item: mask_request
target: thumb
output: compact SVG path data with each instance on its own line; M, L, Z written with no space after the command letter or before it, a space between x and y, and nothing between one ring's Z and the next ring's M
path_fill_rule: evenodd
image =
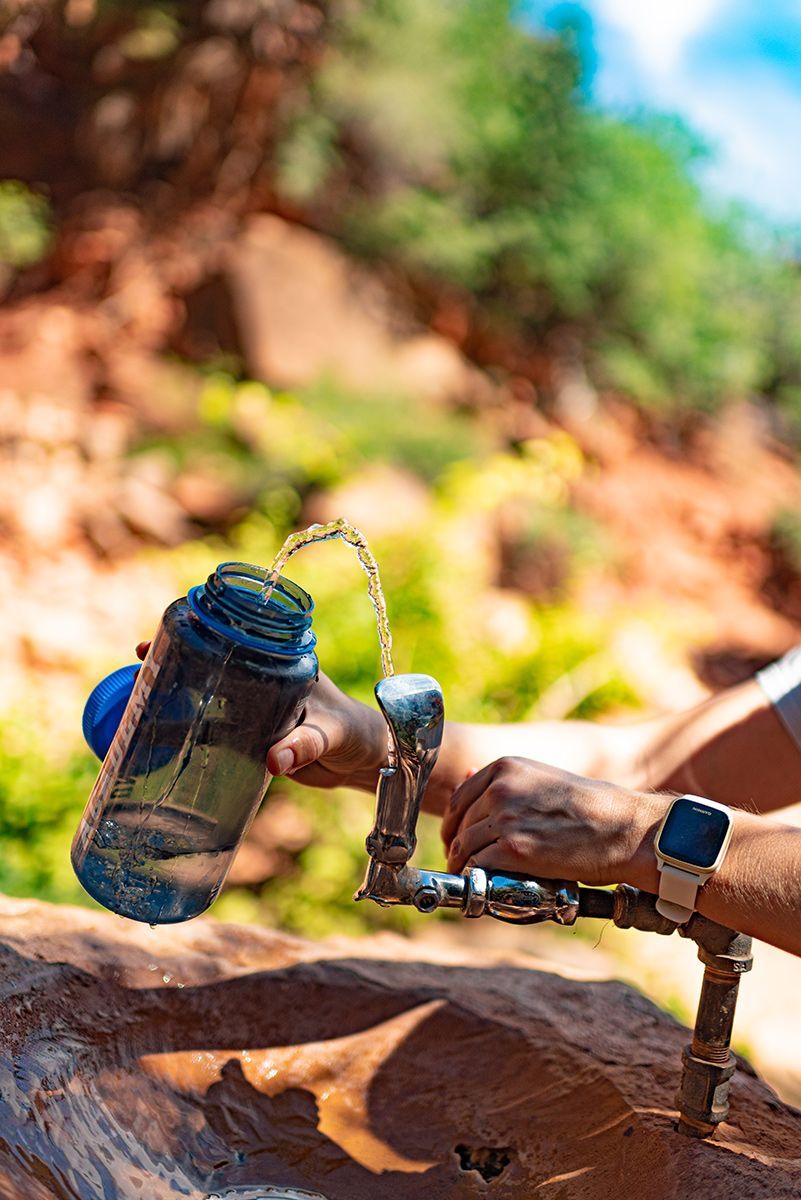
M274 744L268 751L267 762L268 769L272 775L290 775L301 768L317 761L328 750L329 740L320 726L309 723L301 725L280 741Z

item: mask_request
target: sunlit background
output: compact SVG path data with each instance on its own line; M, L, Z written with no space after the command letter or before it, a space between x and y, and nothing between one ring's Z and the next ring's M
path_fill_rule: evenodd
M645 107L679 115L705 145L709 154L696 175L711 199L741 201L779 222L798 223L801 213L801 172L797 132L801 118L801 84L797 69L801 32L801 8L795 0L759 5L742 0L678 0L674 3L641 4L634 0L600 0L584 5L533 2L523 7L532 28L557 28L572 20L580 31L586 84L590 96L600 105L624 116Z
M598 1L584 6L478 0L318 3L223 0L128 5L97 0L0 4L0 139L4 179L0 184L0 794L0 888L14 895L88 904L69 868L68 845L98 766L80 740L82 700L102 673L128 661L170 601L228 557L266 564L292 528L343 515L365 531L382 569L399 670L428 670L442 681L450 716L481 721L580 716L616 721L683 707L747 675L797 640L801 611L801 282L798 269L800 87L795 64L801 13L796 3ZM422 917L351 905L372 808L369 796L318 793L276 781L213 915L272 924L314 937L392 927L420 937ZM321 663L343 688L369 701L380 664L364 578L349 550L328 544L294 559L291 574L314 594ZM527 949L633 979L686 1018L698 980L688 946L659 950L629 934L527 932L470 930L474 947ZM776 975L796 965L766 951L762 990L744 1004L742 1041L791 1096L796 1092L783 1009L756 1023L749 1015L777 1001ZM431 922L425 933L441 940L468 936L455 924ZM441 860L433 824L420 851L432 867Z

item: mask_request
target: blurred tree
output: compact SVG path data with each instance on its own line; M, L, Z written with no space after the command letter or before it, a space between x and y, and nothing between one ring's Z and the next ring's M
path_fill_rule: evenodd
M581 89L581 59L591 62L585 30L568 21L559 35L534 35L523 26L512 0L456 0L432 7L417 0L383 0L349 9L333 28L333 48L313 79L306 107L295 112L279 157L279 181L286 193L305 203L317 222L344 237L351 249L375 262L393 263L412 278L430 316L446 288L462 288L472 324L465 344L477 357L502 362L548 386L547 361L566 341L579 346L596 379L650 404L708 408L722 399L770 385L773 354L781 354L783 394L791 394L801 376L801 354L775 317L776 297L801 294L794 271L741 213L710 214L690 172L704 149L678 121L644 117L627 123L596 112ZM480 336L489 324L496 336Z

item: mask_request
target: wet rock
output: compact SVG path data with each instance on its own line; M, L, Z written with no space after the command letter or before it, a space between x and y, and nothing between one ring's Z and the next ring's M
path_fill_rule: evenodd
M331 1200L527 1199L538 1191L567 1200L604 1200L620 1194L650 1200L797 1196L801 1187L801 1113L781 1104L760 1080L741 1070L733 1083L731 1118L711 1143L694 1142L675 1133L673 1099L686 1029L622 983L583 983L515 962L488 967L431 963L418 946L387 938L325 946L208 920L152 931L103 914L11 900L0 903L0 1196L33 1199L264 1195L269 1187L305 1189Z

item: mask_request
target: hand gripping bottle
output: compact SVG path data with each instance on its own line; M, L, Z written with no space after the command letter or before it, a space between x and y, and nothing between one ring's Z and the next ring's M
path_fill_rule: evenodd
M91 695L84 714L84 731L91 747L105 757L72 846L72 863L82 885L99 903L124 916L152 924L184 921L206 910L218 894L236 852L272 780L266 769L266 749L302 721L306 698L319 673L311 624L312 600L301 588L282 576L266 604L260 596L268 572L243 563L227 563L167 608L143 665L123 668L101 682Z

